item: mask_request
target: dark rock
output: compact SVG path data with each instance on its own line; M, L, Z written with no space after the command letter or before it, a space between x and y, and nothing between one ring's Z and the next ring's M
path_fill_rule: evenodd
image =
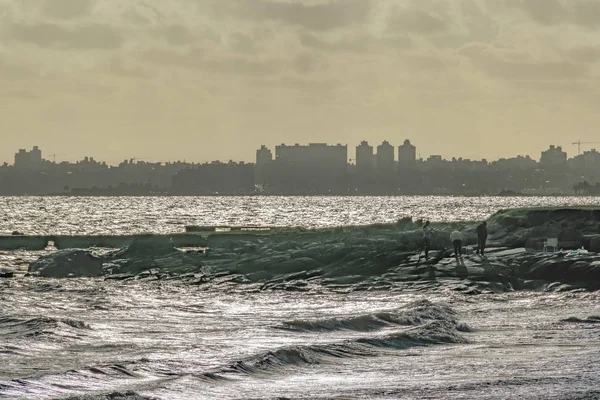
M149 258L168 255L178 251L170 238L164 236L154 235L150 235L146 236L142 236L137 238L129 245L123 249L112 254L112 258L117 259Z
M2 267L0 267L0 278L13 278L14 276L14 270Z
M576 249L582 247L584 243L583 237L584 237L582 230L572 229L567 229L562 230L558 236L559 246L565 249Z
M106 280L123 280L132 279L136 276L132 274L112 274L114 275L109 275L104 278Z
M67 249L58 251L49 255L43 256L29 265L28 272L43 277L63 278L70 277L97 277L102 275L103 269L103 260L95 255L90 250L74 249Z
M600 253L600 235L594 235L589 237L589 244L587 248L590 252Z

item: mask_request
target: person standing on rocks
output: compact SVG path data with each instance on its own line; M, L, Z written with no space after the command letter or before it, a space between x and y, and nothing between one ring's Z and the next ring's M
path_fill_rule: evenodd
M431 244L432 230L430 227L430 222L431 221L427 220L424 225L423 228L423 246L425 254L425 258L427 261L430 247Z
M454 253L457 258L461 257L462 255L462 233L458 230L454 230L450 235L450 239L454 247Z
M485 221L484 221L479 225L478 225L476 229L477 235L477 250L476 254L480 254L482 257L484 254L488 233L487 230L487 225Z

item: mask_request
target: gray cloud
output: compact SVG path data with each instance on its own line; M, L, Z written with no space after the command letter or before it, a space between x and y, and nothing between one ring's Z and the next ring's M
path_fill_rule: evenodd
M585 66L564 60L553 61L547 60L537 60L518 54L507 52L503 54L497 49L491 46L479 42L464 46L456 53L470 58L474 66L482 71L491 77L500 79L520 81L524 80L537 81L578 78L586 76L588 72Z
M188 29L184 26L180 25L171 25L166 28L164 33L167 43L174 46L179 45L185 45L191 43L195 41L195 39Z
M146 51L141 54L141 59L145 60L157 65L182 68L203 70L217 74L230 74L246 76L259 77L273 76L279 73L281 69L281 63L276 60L267 60L248 58L237 55L224 54L217 56L211 56L207 55L205 50L199 48L195 48L185 52L179 52L168 50L154 50Z
M412 8L400 8L396 7L392 13L388 21L388 31L391 33L403 33L424 34L424 35L444 32L449 29L449 24L448 19L420 10Z
M93 3L93 0L46 0L43 7L43 12L48 16L59 19L70 19L82 16L88 13Z
M506 0L507 5L523 10L529 16L538 23L545 25L572 24L587 27L600 27L600 3L596 0L569 0L565 1L557 0Z
M293 66L297 73L302 74L307 74L312 72L317 69L318 62L316 57L313 54L305 53L297 56L293 61Z
M25 80L39 77L40 75L27 66L14 63L6 61L0 56L0 80Z
M574 61L585 63L592 63L600 60L600 45L596 46L586 46L574 47L565 51L563 53Z
M31 90L19 89L14 90L0 91L0 98L25 100L29 100L38 99L39 97L35 92Z
M206 60L202 67L214 73L225 73L237 75L242 75L258 77L267 77L276 75L282 70L278 62L264 60L253 60L241 57L233 56L210 60Z
M80 25L73 28L67 28L57 24L49 23L39 23L35 24L12 24L5 31L9 38L15 40L34 44L43 47L49 47L69 49L115 49L120 47L123 43L123 37L112 26L100 24Z
M541 24L545 24L547 25L565 22L569 16L569 10L558 0L507 0L507 5L521 9L525 12L535 21Z
M341 84L338 80L332 79L312 79L288 77L284 77L276 81L276 84L291 89L300 91L305 94L307 93L317 95L331 94L340 88Z
M300 2L281 2L270 0L241 0L236 2L228 1L221 1L213 7L213 11L222 16L229 16L236 15L260 20L264 19L277 21L287 24L299 26L311 30L322 31L339 28L366 22L371 8L371 0L331 0L316 4L304 4Z
M300 35L300 41L303 46L327 52L339 52L366 53L374 51L381 44L378 40L371 36L365 35L356 35L350 36L331 42L312 34L305 33Z
M401 65L411 70L419 72L425 71L426 72L438 72L444 70L450 66L445 63L438 54L433 53L405 52L400 55L399 59Z
M414 41L408 36L390 36L383 38L383 42L392 48L395 49L403 50L411 48L414 46Z
M253 54L257 53L257 49L255 45L255 40L248 35L238 32L230 36L229 41L230 39L230 46L233 51L238 53L249 54Z
M127 62L122 56L116 56L111 59L109 63L104 70L111 75L129 78L148 78L152 76L147 70L137 65L132 64Z
M600 2L596 0L580 0L574 1L574 5L573 19L575 23L581 25L591 27L596 27L600 26Z

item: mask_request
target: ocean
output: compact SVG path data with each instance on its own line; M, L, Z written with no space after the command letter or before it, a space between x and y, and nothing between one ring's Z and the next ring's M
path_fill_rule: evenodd
M309 282L302 291L264 290L261 286L223 279L197 286L181 280L104 280L100 278L51 279L22 276L29 262L52 251L0 251L0 266L18 270L16 278L0 279L0 398L15 399L558 399L600 399L600 293L581 291L559 293L521 291L473 295L456 292L441 285L434 290L392 288L354 291ZM538 206L600 205L600 198L572 197L117 197L109 198L83 197L0 197L0 233L21 232L25 234L110 234L183 232L185 225L276 226L326 227L391 222L407 216L435 221L481 221L501 209Z

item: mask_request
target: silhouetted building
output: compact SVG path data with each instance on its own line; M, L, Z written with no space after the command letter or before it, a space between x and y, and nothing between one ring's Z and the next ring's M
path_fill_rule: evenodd
M255 177L255 183L258 185L265 185L264 176L264 169L268 167L269 164L273 162L273 158L272 151L262 144L261 148L256 151Z
M529 156L523 156L519 155L519 156L514 157L506 159L507 158L502 158L491 163L492 168L499 170L516 170L535 169L537 165L537 162Z
M356 153L355 157L357 173L362 174L367 174L372 172L374 164L374 155L373 146L369 145L367 141L362 141L359 146L356 146Z
M262 145L261 148L256 151L256 164L257 166L261 166L265 164L270 163L273 159L272 151L269 149L264 145Z
M410 140L406 139L402 145L398 147L398 162L400 169L407 168L413 168L416 163L416 147L411 144Z
M440 168L444 167L444 166L446 162L442 157L441 155L430 155L426 161L425 162L426 168L429 169L433 169Z
M347 189L346 183L348 166L347 159L347 146L339 144L332 146L322 143L311 143L307 146L297 144L290 146L283 144L276 147L276 159L265 172L264 179L270 190L292 194L317 194L340 193Z
M31 170L40 169L42 166L42 153L38 146L34 146L32 150L28 152L24 149L20 149L18 153L15 153L14 162L15 168L22 169L27 169Z
M376 163L378 173L383 174L389 174L393 173L394 169L394 148L388 141L384 141L381 145L377 146Z
M227 195L250 194L254 194L254 166L243 162L237 163L229 161L228 163L216 162L198 165L178 172L173 176L171 190L172 194L187 195Z
M276 158L278 161L300 165L314 165L329 166L346 169L347 161L347 146L339 144L332 146L322 143L311 143L307 146L297 144L290 146L283 144L276 146Z
M131 159L112 167L89 156L75 163L65 161L58 163L44 160L40 148L34 147L31 151L21 150L15 154L15 165L0 164L0 195L37 195L60 194L93 195L151 195L168 193L194 195L247 195L257 193L282 195L343 194L497 194L503 192L518 192L532 194L586 193L590 195L600 195L600 153L593 149L568 160L561 147L551 146L543 153L539 162L525 155L491 162L457 158L446 160L440 155L432 155L426 160L416 160L416 148L407 140L398 149L398 162L394 162L394 147L385 140L373 155L373 148L365 140L356 147L356 165L348 165L347 146L316 143L307 145L277 146L274 160L272 151L263 146L256 152L256 164L214 162L202 165L183 162L149 162ZM406 169L413 162L415 169Z
M562 147L558 146L550 145L549 149L541 153L540 166L543 168L548 168L565 167L567 160L567 154L562 149Z

